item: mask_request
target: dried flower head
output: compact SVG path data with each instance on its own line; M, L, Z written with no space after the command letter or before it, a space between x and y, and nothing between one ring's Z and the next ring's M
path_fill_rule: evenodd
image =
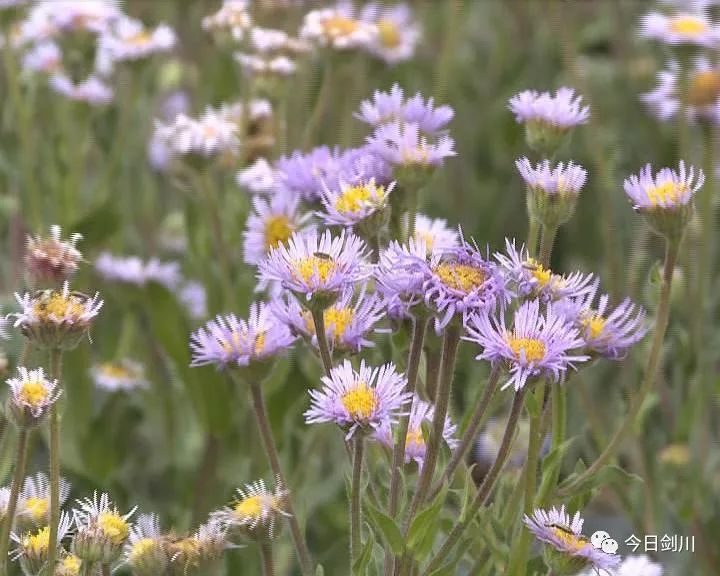
M73 541L73 553L84 561L109 564L118 559L129 536L132 525L129 520L137 508L134 508L125 514L121 514L116 506L111 501L107 493L102 493L99 497L96 491L92 497L77 501L79 507L73 510L73 514L77 531Z
M26 264L28 273L33 281L41 284L47 282L59 284L68 279L76 272L83 256L76 247L77 242L82 239L82 235L77 233L72 234L66 241L61 238L61 227L53 224L50 228L50 237L28 237L26 252Z

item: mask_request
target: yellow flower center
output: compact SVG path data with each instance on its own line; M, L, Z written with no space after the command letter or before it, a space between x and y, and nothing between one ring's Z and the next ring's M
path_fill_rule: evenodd
M380 203L384 197L384 189L370 184L365 184L346 188L336 201L335 208L342 213L357 213L375 199L375 203Z
M382 45L387 48L395 48L401 44L401 35L398 27L395 23L388 19L380 19L377 23L379 34L379 38Z
M698 36L708 31L708 24L701 19L692 15L686 15L677 16L671 20L670 27L673 32L687 36Z
M429 155L427 146L424 142L415 148L403 150L402 161L403 165L422 164L428 164L429 160Z
M20 401L32 407L37 407L44 403L49 398L49 392L45 385L40 380L31 380L23 383L18 395Z
M377 405L377 401L375 391L362 381L353 389L344 394L341 399L343 405L353 419L358 420L368 420L372 415Z
M326 329L333 328L333 333L336 338L344 334L354 317L354 312L352 308L342 308L332 307L325 310L324 317Z
M47 518L49 504L47 498L38 498L29 498L25 500L24 507L25 512L31 517L33 521L38 522Z
M326 282L331 275L335 270L337 265L331 257L320 253L318 253L312 256L298 260L295 264L295 271L301 277L303 281L308 282L313 278L317 278L322 282Z
M197 538L191 536L178 540L171 545L174 553L173 556L178 554L187 565L191 565L197 562L202 547Z
M62 560L61 565L64 570L65 570L64 574L70 574L75 575L79 574L81 566L81 559L74 555L69 554Z
M329 37L333 39L343 36L349 36L358 30L359 26L358 22L356 20L340 15L336 15L323 21L322 25L325 34Z
M571 531L561 527L552 527L553 533L564 545L573 550L581 550L587 546L588 542L586 539L581 536L576 535Z
M671 204L676 203L687 190L687 186L683 184L680 184L669 181L657 186L648 189L647 194L648 199L653 206L656 206L662 204Z
M135 375L128 369L120 363L107 362L100 365L99 370L102 374L109 377L121 379L122 378L131 378Z
M23 547L28 554L37 557L43 556L47 553L49 546L49 538L50 534L49 527L44 527L34 534L29 534L24 537L23 542Z
M229 354L235 351L243 348L248 338L248 332L233 331L229 340L220 340L219 342L225 352ZM265 348L266 340L265 332L262 332L256 335L254 345L254 353L257 355L261 354Z
M122 545L127 538L129 533L129 527L127 522L119 515L113 512L104 512L99 515L98 521L98 525L106 537L115 545Z
M536 362L541 360L544 358L546 351L545 345L540 339L526 338L517 338L513 336L508 336L508 343L512 350L515 356L520 360L522 351L527 362Z
M83 303L78 297L69 294L66 296L59 292L54 292L47 298L41 298L33 304L33 312L40 320L44 321L48 320L50 316L57 318L69 318L73 319L79 317L85 310Z
M553 274L549 268L545 268L533 258L531 258L526 261L525 266L530 271L532 276L536 279L541 288L547 285L551 281Z
M447 263L441 263L435 268L434 272L446 286L467 293L482 286L485 279L485 272L481 269L470 265Z
M151 538L144 538L137 541L132 547L130 551L129 558L131 564L146 555L150 553L154 550L156 543L155 539Z
M714 70L706 70L695 74L691 81L688 94L688 102L695 106L712 106L720 97L720 73Z
M406 437L406 445L413 446L417 448L421 448L425 446L425 440L422 431L423 430L419 427L413 430L408 430Z
M293 229L287 216L281 215L272 216L266 221L264 234L265 236L265 246L267 250L275 247L287 241L290 237L293 231Z
M425 242L427 253L432 252L435 240L435 236L429 232L425 231L421 232L416 230L415 236L417 240L422 240Z
M262 515L264 510L264 501L262 495L253 495L255 496L250 496L238 502L235 506L234 510L235 514L241 518L259 519Z
M582 320L582 324L586 329L590 337L594 339L599 337L603 332L606 322L606 320L601 316L597 314L592 314Z
M683 467L688 465L690 458L690 452L686 444L670 444L660 452L660 461L665 464L675 465L673 466Z
M143 46L151 42L152 35L146 31L142 31L135 34L127 39L127 43L134 46Z

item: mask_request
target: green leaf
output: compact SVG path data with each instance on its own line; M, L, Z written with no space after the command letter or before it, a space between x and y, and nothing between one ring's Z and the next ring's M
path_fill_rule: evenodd
M392 518L383 512L376 508L366 500L365 503L365 508L367 512L373 528L381 538L383 542L389 546L394 555L401 555L405 549L405 544L403 536L400 529Z
M421 560L430 552L439 526L438 516L442 511L448 489L447 483L444 483L442 488L432 503L417 514L412 523L408 532L407 545L416 559Z
M352 571L353 576L366 576L368 566L372 558L372 554L374 543L372 535L370 533L363 547L362 553L360 555L353 564Z
M317 565L315 573L315 576L324 576L324 570L323 566L319 564L320 565Z
M539 417L541 409L539 403L535 397L535 395L531 393L525 394L525 406L528 412L531 417Z

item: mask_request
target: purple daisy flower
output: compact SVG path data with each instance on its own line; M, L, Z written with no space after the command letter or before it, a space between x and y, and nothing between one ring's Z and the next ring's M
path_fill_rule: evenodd
M286 325L278 321L264 302L255 302L250 305L248 321L242 319L233 314L219 315L191 335L190 344L192 355L191 367L212 364L222 368L229 365L246 366L253 362L266 360L286 350L292 345L295 339Z
M589 119L590 111L588 106L582 106L582 96L575 96L574 89L563 87L556 91L554 96L548 92L540 92L533 90L526 90L512 97L509 101L509 108L515 115L517 123L537 123L547 125L559 130L564 131L577 125L586 123Z
M408 123L416 124L420 131L429 134L434 134L445 129L454 116L454 111L450 106L444 105L436 107L432 98L425 100L419 92L411 98L405 99L404 93L398 84L394 84L389 92L374 91L373 100L365 100L360 103L360 111L354 114L356 118L374 127L393 122Z
M406 167L434 167L442 165L445 158L455 156L454 145L454 140L446 135L442 135L438 138L429 140L417 124L395 121L378 126L373 134L366 139L373 152L392 165Z
M720 44L720 29L707 16L699 12L679 12L668 15L657 12L652 12L645 15L642 20L640 34L643 37L656 40L671 45L680 45L715 48Z
M438 334L457 315L461 316L464 323L470 315L485 310L494 310L497 305L503 306L510 299L505 287L505 280L496 264L483 258L477 248L469 244L462 237L460 246L431 254L429 259L416 257L407 263L409 270L423 274L422 292L426 305L436 311L435 327Z
M333 422L348 432L345 440L349 440L356 431L368 432L376 430L385 422L395 423L404 406L411 401L412 395L404 391L406 384L406 377L398 373L392 362L373 369L362 361L358 372L354 370L350 361L346 360L340 365L335 367L328 376L322 377L323 387L318 390L310 390L311 406L304 414L307 424Z
M652 166L648 164L636 175L632 175L624 181L624 190L633 202L634 208L641 211L659 208L672 211L688 204L694 195L702 186L705 180L704 172L691 166L686 169L685 163L681 159L678 171L668 168L663 168L654 176Z
M365 278L371 274L371 267L365 262L366 247L363 241L355 235L343 231L339 237L333 237L329 231L325 231L321 236L315 230L305 233L295 233L287 242L272 249L268 255L259 265L259 277L261 281L279 281L286 288L308 301L317 293L324 295L337 297L348 287Z
M533 167L527 157L516 160L515 164L522 178L530 189L541 192L547 195L577 195L585 184L587 176L587 172L583 167L569 162L566 166L562 162L551 168L549 160L545 160Z
M428 253L442 251L459 246L459 235L457 230L449 228L446 220L442 219L433 219L423 214L416 214L415 229L415 240L422 239L425 243Z
M247 221L247 226L243 235L244 241L244 262L256 266L267 254L270 250L287 241L295 231L300 230L310 217L309 213L303 215L299 210L300 199L285 191L279 191L268 199L258 196L252 197L253 211Z
M365 180L352 185L341 180L331 189L325 185L322 197L324 212L317 212L317 214L326 224L347 227L352 227L385 210L388 204L389 196L394 187L395 183L391 183L387 186L376 185L375 179Z
M331 149L326 146L320 146L305 154L295 150L289 157L282 156L277 162L278 181L291 192L300 196L303 200L311 202L319 200L325 181L336 181L341 167L342 156L339 148Z
M356 184L361 181L367 181L373 179L379 185L388 186L392 181L392 167L384 160L372 151L369 146L364 145L360 147L348 149L341 153L338 158L339 165L338 174L338 178L350 184Z
M373 347L374 343L366 338L384 315L385 307L378 294L366 294L366 286L364 286L356 297L353 288L348 288L334 304L324 310L324 319L326 335L330 348L358 352L365 347ZM313 320L309 311L301 307L296 298L280 298L271 301L271 307L278 320L285 323L293 333L310 339L313 346L317 347L318 343Z
M561 556L567 557L573 568L577 566L576 572L590 565L597 570L608 570L617 566L622 560L620 556L605 552L593 545L587 538L582 535L582 528L584 521L578 511L571 519L563 506L559 509L553 507L548 511L541 509L535 509L532 516L525 515L524 522L528 528L538 540L550 545L555 552L559 552Z
M473 315L466 324L468 335L465 339L479 344L484 350L475 359L490 361L493 365L503 361L509 370L510 378L501 388L504 389L512 385L516 391L524 387L529 379L544 377L557 382L574 363L589 360L589 355L572 355L567 352L583 347L584 343L577 330L564 315L560 314L550 306L546 309L545 317L540 314L540 304L537 299L523 303L514 313L512 330L508 329L503 314L498 318L490 316L488 312Z
M408 429L406 437L405 462L415 461L418 466L422 469L426 451L426 440L423 431L423 424L428 425L434 420L434 406L415 395L413 400L409 418ZM379 443L391 449L395 446L391 423L385 420L375 432L373 436ZM451 422L450 416L446 416L443 431L443 439L450 450L454 450L460 442L456 439L457 426Z
M599 297L597 307L592 306L599 287L599 278L593 285L590 291L580 297L564 300L557 304L557 309L571 320L579 330L587 348L591 351L605 357L617 360L625 357L629 348L642 339L647 332L646 313L642 307L634 303L628 298L624 299L615 309L608 309L609 297L606 293Z
M423 302L424 295L423 286L425 278L424 272L418 268L417 262L426 260L428 253L428 249L424 240L411 238L405 246L396 241L392 241L387 248L380 253L379 261L374 272L377 290L383 297L389 316L394 319L398 319L410 317L415 306Z
M494 255L496 259L500 264L511 287L518 296L524 298L537 298L544 302L555 301L565 298L582 296L592 290L593 275L577 272L567 275L560 275L543 266L533 258L531 258L523 245L518 251L513 240L506 239L506 254L498 253Z

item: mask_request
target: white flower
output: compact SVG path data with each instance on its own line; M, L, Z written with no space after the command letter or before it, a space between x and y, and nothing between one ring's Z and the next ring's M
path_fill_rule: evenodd
M250 193L261 194L270 193L274 191L278 180L278 173L265 158L259 158L251 165L239 171L236 176L236 181L239 186L247 189Z

